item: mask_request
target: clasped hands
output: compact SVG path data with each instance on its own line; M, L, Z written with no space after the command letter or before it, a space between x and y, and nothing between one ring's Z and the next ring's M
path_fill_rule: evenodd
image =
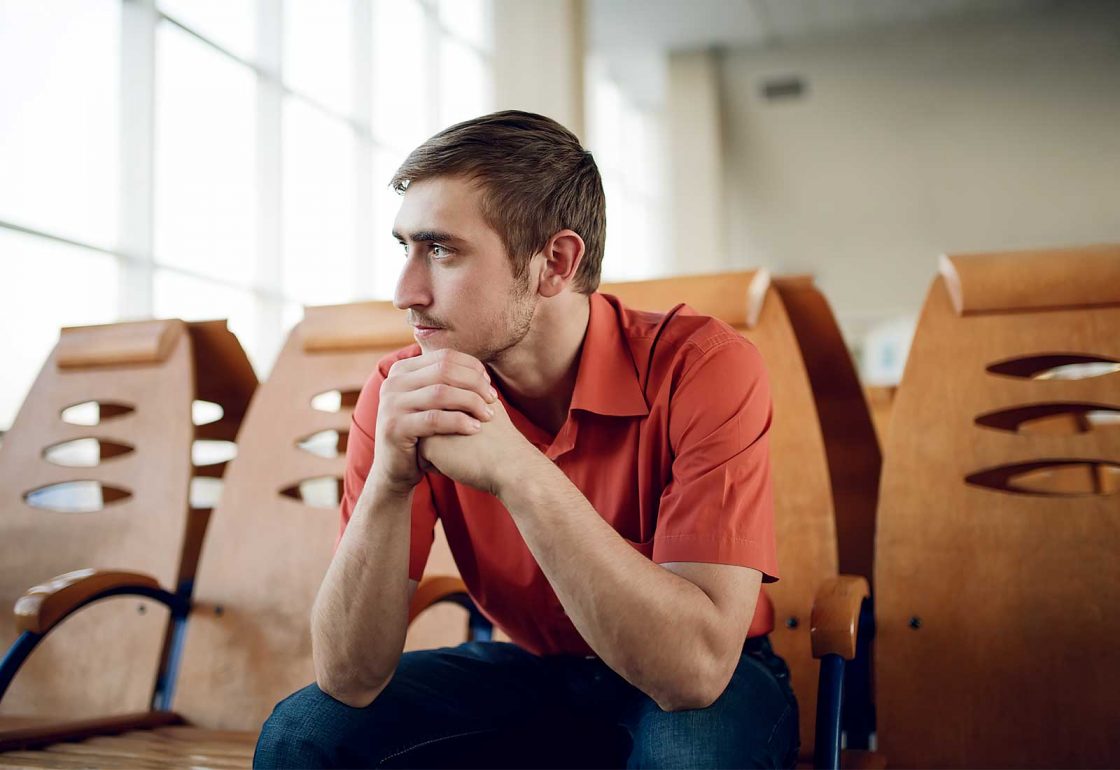
M498 496L507 480L516 478L520 460L537 451L512 423L492 384L484 365L477 359L465 353L444 349L395 362L381 386L375 440L375 457L370 476L399 494L406 494L420 481L423 472L431 468L456 481Z

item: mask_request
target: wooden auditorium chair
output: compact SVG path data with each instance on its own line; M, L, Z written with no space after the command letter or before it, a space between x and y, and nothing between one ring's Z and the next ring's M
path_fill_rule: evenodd
M29 766L64 767L74 763L121 767L248 767L259 729L277 702L314 679L308 618L314 597L332 556L339 525L338 504L352 410L360 390L381 356L413 341L404 315L389 303L371 302L307 309L304 320L293 330L267 381L258 388L242 424L236 458L229 463L222 496L211 517L197 573L173 696L163 707L135 720L138 728L120 735L128 726L95 724L74 732L63 726L30 728L0 734L0 767ZM440 572L449 571L434 547L432 567ZM74 692L97 680L86 677Z
M684 301L695 311L723 320L753 342L765 359L774 405L771 445L775 524L781 580L765 588L764 596L773 602L776 621L771 636L775 649L787 662L800 709L802 756L820 767L834 766L840 740L838 683L822 682L819 658L827 658L828 673L842 676L842 661L855 658L856 628L862 600L867 596L869 567L859 555L870 550L867 523L867 501L858 497L869 492L867 475L879 470L865 459L877 453L873 433L861 428L859 409L869 425L866 403L849 395L860 386L827 302L808 278L773 279L765 269L603 285L602 292L616 294L628 307L665 311ZM840 573L839 525L848 525L845 552L851 574ZM848 441L853 462L839 456L845 437L837 430L856 425ZM833 636L829 621L852 632ZM839 408L858 412L848 420L837 414ZM849 519L838 519L836 510L849 511ZM818 704L819 684L828 702ZM816 730L819 712L825 724Z
M1120 767L1120 643L1120 360L1120 245L1038 251L958 255L945 258L927 296L896 402L885 455L876 545L876 646L879 747L892 767Z
M4 544L0 570L0 643L7 652L0 667L0 736L17 727L147 711L167 694L163 671L184 617L167 606L182 608L189 593L210 509L191 507L190 486L219 483L225 464L192 465L192 449L214 450L214 444L195 446L195 441L233 442L257 380L240 345L222 321L188 323L178 320L155 320L63 329L58 343L34 383L0 449L0 539ZM191 411L201 400L221 417L196 427ZM145 574L137 596L124 589ZM96 601L70 618L71 610ZM96 600L123 594L116 602Z

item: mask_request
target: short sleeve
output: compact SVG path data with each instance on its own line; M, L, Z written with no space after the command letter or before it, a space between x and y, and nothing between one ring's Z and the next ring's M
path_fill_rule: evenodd
M728 333L701 352L694 350L672 394L668 428L674 455L671 480L662 493L654 535L653 562L695 562L740 565L760 570L766 583L778 579L769 450L769 431L772 419L771 394L765 368L758 350L740 335Z
M374 459L374 438L380 389L390 362L381 364L362 389L355 407L347 443L345 475L343 481L343 493L340 508L340 526L334 549L336 553ZM425 475L414 491L412 501L409 566L409 579L420 581L432 546L437 515L429 481Z

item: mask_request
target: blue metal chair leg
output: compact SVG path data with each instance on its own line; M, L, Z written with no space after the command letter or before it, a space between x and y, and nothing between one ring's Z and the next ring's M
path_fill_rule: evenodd
M838 770L840 763L841 733L841 706L843 698L845 661L840 655L830 654L824 656L820 662L820 676L817 703L814 757L814 767L820 769Z
M493 627L489 620L476 608L472 602L468 608L470 614L469 619L469 637L471 641L492 641Z
M30 655L43 636L29 631L24 631L11 646L0 662L0 699L1 701L17 672L26 658Z

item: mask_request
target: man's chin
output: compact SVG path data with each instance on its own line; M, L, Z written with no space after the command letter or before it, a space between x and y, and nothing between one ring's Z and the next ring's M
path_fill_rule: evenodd
M486 363L493 355L484 350L467 349L456 344L454 340L447 339L443 339L443 335L439 335L436 339L417 340L417 344L420 346L422 354L427 354L446 349L452 349L471 356L480 360Z
M462 350L455 344L453 340L447 339L445 334L434 335L434 338L420 339L415 340L420 347L423 354L431 353L446 349L460 350L460 352L468 352Z

